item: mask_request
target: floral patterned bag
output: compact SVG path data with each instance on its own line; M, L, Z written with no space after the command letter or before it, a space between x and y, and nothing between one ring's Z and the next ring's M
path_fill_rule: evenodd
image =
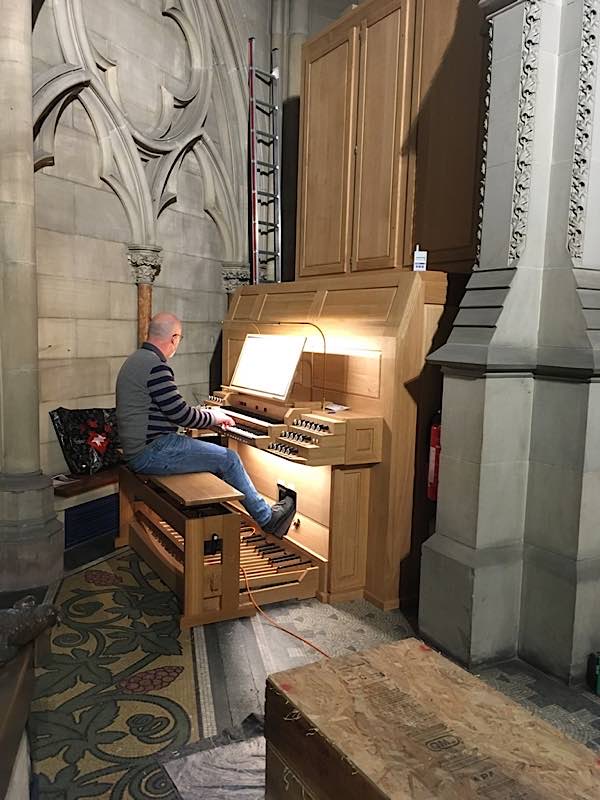
M114 408L97 408L73 410L60 407L49 412L55 430L66 462L71 473L77 475L93 474L99 471L116 465L120 459L119 443L117 431L116 412Z

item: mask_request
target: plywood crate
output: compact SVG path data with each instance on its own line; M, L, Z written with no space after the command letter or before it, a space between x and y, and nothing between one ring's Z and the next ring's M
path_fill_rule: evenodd
M267 800L310 798L317 800L561 800L600 800L600 759L592 751L575 742L417 640L409 639L359 654L326 660L270 676L267 682L265 733L267 740Z

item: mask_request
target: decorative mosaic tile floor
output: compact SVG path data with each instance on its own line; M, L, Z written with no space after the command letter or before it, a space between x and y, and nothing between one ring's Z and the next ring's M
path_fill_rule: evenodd
M228 796L217 784L233 780L239 799L253 800L264 797L261 779L263 748L261 733L266 675L305 664L321 657L317 652L273 627L260 616L199 627L190 634L178 631L176 599L135 555L127 548L74 571L63 580L57 594L66 622L52 633L54 660L40 673L30 729L40 800L72 800L84 796L126 800L170 800ZM280 624L311 641L332 656L355 652L414 635L411 625L399 611L384 613L363 600L332 606L313 600L270 605L267 612ZM582 689L571 688L515 659L477 671L481 679L588 747L600 751L600 698ZM247 768L237 769L245 753Z

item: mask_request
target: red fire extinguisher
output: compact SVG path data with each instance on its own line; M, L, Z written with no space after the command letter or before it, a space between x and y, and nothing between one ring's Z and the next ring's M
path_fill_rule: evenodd
M429 462L427 484L427 496L429 500L436 501L438 493L439 464L440 460L441 444L441 412L437 412L433 417L430 429Z

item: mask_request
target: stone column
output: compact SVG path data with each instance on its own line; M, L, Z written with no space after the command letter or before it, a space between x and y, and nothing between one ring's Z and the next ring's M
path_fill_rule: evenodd
M0 247L0 402L1 434L0 485L0 592L45 585L62 574L63 549L62 526L54 515L52 481L40 473L37 314L37 289L35 241L33 159L31 3L0 0L0 107Z
M282 100L286 100L291 97L297 97L300 93L302 77L302 68L301 49L308 36L310 5L309 0L273 0L271 17L272 21L271 35L272 39L272 47L280 49L280 63L282 67L281 84L280 82Z
M152 314L152 287L155 279L160 272L162 264L161 246L143 245L129 245L127 257L133 272L134 278L138 291L138 344L140 345L147 339L148 327Z
M287 78L288 40L287 33L289 25L289 10L290 0L273 0L271 14L271 47L278 49L280 54L279 58L281 67L280 84L281 96L284 100L287 96Z
M546 244L555 231L548 210L552 190L552 147L555 122L561 4L544 0L483 0L480 4L488 14L490 37L486 131L482 195L480 254L449 340L431 359L444 367L442 451L436 531L423 547L419 617L421 633L468 666L518 652L532 414L543 276L547 261Z
M301 55L302 46L308 37L309 27L309 0L290 0L290 14L288 36L288 46L287 97L300 96L302 77L302 59Z
M547 238L539 338L538 367L534 400L525 541L523 595L519 651L523 658L569 681L583 678L588 654L600 648L600 537L598 532L600 510L600 231L597 221L600 213L600 90L597 77L600 2L593 0L563 3L557 66L559 86L555 116L551 190L548 204L549 232Z

